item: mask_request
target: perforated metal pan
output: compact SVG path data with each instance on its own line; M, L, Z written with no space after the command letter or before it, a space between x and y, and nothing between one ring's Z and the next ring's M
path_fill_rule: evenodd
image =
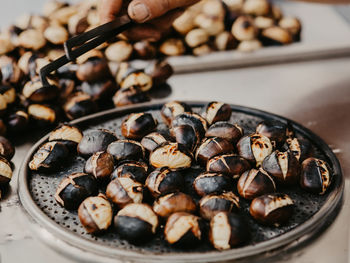
M334 174L332 185L326 194L322 196L310 194L301 190L299 186L289 189L279 189L291 196L296 205L295 212L287 225L278 228L262 226L251 219L248 211L249 203L243 200L241 213L248 221L251 228L252 238L250 242L241 247L223 251L216 251L207 242L195 248L182 250L168 246L162 239L161 229L154 238L142 246L134 246L123 240L111 229L108 233L98 236L89 235L81 225L76 213L69 212L58 205L54 199L54 194L59 183L64 176L75 171L82 171L85 161L78 156L73 163L57 174L43 174L31 172L27 167L32 156L40 145L47 140L48 136L46 136L36 143L28 153L19 172L19 194L21 202L38 236L57 250L77 259L81 259L85 262L106 262L119 260L123 262L226 262L234 260L242 260L253 257L260 257L268 252L277 251L283 247L292 246L301 241L316 236L327 222L334 220L336 211L341 205L344 184L344 180L338 160L326 143L320 138L309 130L297 123L290 121L293 126L298 137L310 140L315 150L315 156L328 162ZM120 137L120 123L128 113L149 111L162 123L159 111L163 104L146 103L136 106L110 110L86 117L72 122L84 131L95 128L106 128L117 132ZM286 122L290 120L276 115L258 110L235 105L231 105L233 113L230 121L242 126L247 134L254 131L255 127L260 121L270 119ZM207 103L203 102L187 102L193 107L196 112ZM195 170L189 170L185 176L190 182L199 172Z

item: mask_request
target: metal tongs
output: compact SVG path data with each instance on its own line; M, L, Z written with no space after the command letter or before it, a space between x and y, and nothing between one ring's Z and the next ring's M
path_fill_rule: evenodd
M65 56L64 55L45 66L40 70L40 78L43 86L50 86L47 77L54 71L58 69L64 65L70 62L74 62L76 58L93 49L112 38L118 34L121 33L131 27L134 23L129 17L128 15L123 15L108 23L104 24L84 33L71 38L64 43Z

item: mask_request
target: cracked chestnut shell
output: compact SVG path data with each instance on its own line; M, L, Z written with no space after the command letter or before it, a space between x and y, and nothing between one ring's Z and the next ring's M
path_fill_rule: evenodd
M196 192L199 196L203 196L214 193L218 193L218 194L223 192L232 190L234 185L233 180L232 178L226 175L217 173L205 172L196 177L193 183L193 187Z
M114 169L114 160L113 156L106 152L96 152L88 159L85 165L84 171L87 173L91 174L97 179L105 181L106 180L110 178L110 176Z
M275 183L273 179L267 172L260 168L259 170L253 169L247 171L243 173L238 181L237 185L237 189L240 196L246 199L250 200L254 198L264 194L273 193L276 191L276 187Z
M182 191L184 188L184 183L185 185L184 179L182 175L179 171L174 171L166 167L162 167L157 169L148 175L145 185L149 190L153 197L157 197L161 195L163 195L174 192Z
M149 134L142 138L141 143L144 148L148 151L151 152L160 145L168 141L168 137L158 132L153 132Z
M114 219L114 225L118 234L123 238L133 243L141 243L146 241L154 235L158 226L158 218L149 205L145 204L133 204L128 205L122 209L118 212Z
M77 146L83 138L83 134L79 128L75 126L67 124L62 124L52 131L49 136L49 141L59 141L65 144L70 150L75 151Z
M200 142L201 138L199 132L196 130L190 125L183 124L183 125L172 126L170 131L172 136L175 138L176 142L182 145L187 148L190 152L193 152L197 147L197 146Z
M215 123L209 127L205 135L207 137L219 137L227 140L234 144L236 144L239 140L244 134L243 128L236 124L232 124L228 122L221 122L221 121Z
M198 163L204 166L205 166L209 159L210 159L215 156L231 152L235 151L234 150L234 146L228 141L222 138L216 137L212 137L214 138L208 138L203 141L201 145L199 145L196 151L195 158Z
M261 224L273 226L277 227L284 224L289 220L293 213L294 201L286 194L274 193L276 194L268 194L260 196L254 199L251 204L249 210L251 215L255 220Z
M131 140L119 140L114 142L113 142L108 146L107 151L107 152L111 154L117 162L127 160L133 160L137 161L145 158L145 150L141 144L139 142Z
M11 179L13 174L10 162L6 159L4 157L0 156L0 186L5 185L9 183Z
M203 232L204 225L201 218L197 216L188 213L182 212L178 212L171 215L167 220L164 230L164 236L166 241L170 244L176 246L188 248L188 247L192 247L198 244L202 240L204 236Z
M150 153L149 161L152 166L156 168L164 167L168 167L171 169L183 169L191 167L192 161L192 155L183 145L176 143L169 143L171 142L160 145L154 151Z
M110 143L114 142L114 141L118 140L117 136L112 132L108 130L104 129L95 129L97 130L92 130L85 132L83 137L79 143L77 147L78 153L86 159L96 152L103 151L105 151Z
M142 203L143 197L143 188L142 184L136 181L129 177L120 177L113 180L107 185L106 192L106 196L116 205L121 208L125 207L128 203Z
M11 142L9 140L2 136L0 136L0 156L4 157L5 158L9 161L12 159L15 153L15 148Z
M261 166L262 163L266 156L267 156L272 153L273 147L269 138L261 134L256 133L254 134L248 135L241 138L237 144L237 146L238 154L246 159L252 163L255 163L257 167Z
M235 178L239 177L242 173L251 168L251 166L249 162L244 158L235 154L225 154L223 155L219 155L212 158L207 162L206 170L209 172L220 173L226 174L231 176Z
M145 92L151 89L153 85L153 82L152 77L147 74L142 70L132 69L134 68L128 68L124 73L120 79L119 85L121 89L127 89L133 87L137 87L143 92Z
M293 185L298 183L299 179L300 169L300 165L298 159L294 155L294 154L289 151L285 152L281 152L277 150L270 155L265 158L261 167L272 176L280 183L286 185Z
M28 113L31 119L35 121L39 126L44 126L51 125L56 122L57 116L56 111L51 107L47 105L37 104L30 104L28 108Z
M143 113L133 113L128 116L123 122L121 125L121 132L124 137L130 139L138 140L141 139L148 134L156 129L157 125L157 121L153 117L151 113L147 113L141 112Z
M325 194L325 193L331 184L333 176L329 166L325 161L315 158L308 158L302 162L302 169L300 179L300 184L303 189L309 192L321 195Z
M312 156L313 152L313 150L312 145L310 141L304 139L300 139L295 137L296 138L288 138L286 139L286 143L283 148L292 152L295 157L301 162L305 160L307 158Z
M250 239L250 232L249 227L245 220L241 216L234 214L226 212L219 212L212 218L210 222L209 239L211 243L216 249L221 250L226 250L231 248L242 244L246 242Z
M171 102L165 103L162 108L161 111L162 118L165 124L166 124L169 126L174 118L179 115L186 112L192 112L192 110L190 106L185 103L177 101L173 101Z
M118 107L123 106L150 101L150 99L147 93L142 92L138 87L131 87L127 89L121 89L117 91L113 97L113 101L114 105Z
M23 88L22 93L25 98L33 102L37 102L41 103L42 102L49 101L56 98L57 97L59 92L59 88L56 86L54 82L50 81L49 80L50 84L49 86L43 86L40 79L38 78L34 78L34 79L26 83Z
M33 156L31 161L29 162L29 166L30 170L37 171L39 170L54 171L67 164L70 155L68 149L63 143L54 141L55 142L47 142L42 145L36 152Z
M126 162L119 165L114 171L111 176L111 180L114 180L115 178L122 177L129 177L141 183L144 183L147 177L148 173L148 166L146 163L138 161L126 161Z
M277 46L289 44L293 42L293 39L291 33L286 29L282 28L278 26L273 26L263 30L261 33L261 40L264 45L277 45Z
M56 191L55 196L56 201L62 206L69 210L73 210L77 209L83 200L90 196L95 195L98 191L97 187L96 180L93 176L85 173L73 173L63 179L60 183Z
M207 123L210 125L216 122L221 121L226 121L230 119L232 112L230 105L220 102L209 102L203 109L201 113L201 116L206 119Z
M76 70L76 75L79 80L83 82L86 81L91 83L100 81L105 79L111 77L110 68L109 70L108 62L103 58L96 56L91 56L93 57L89 57L86 61L79 65L77 72Z
M89 197L84 200L80 205L78 211L79 220L84 227L88 233L94 234L102 232L108 229L112 222L113 214L112 208L110 204L103 195L98 195L100 196Z
M83 93L91 95L90 96L93 101L106 100L110 99L115 93L117 90L117 86L114 80L112 79L102 79L101 81L92 83L87 82L83 82L80 87L80 89Z
M286 139L287 129L287 125L279 121L271 120L265 120L257 125L256 129L256 133L262 134L263 135L269 138L271 142L274 147L278 147L282 145L285 141Z
M90 95L82 92L78 92L71 95L63 106L64 111L68 119L73 120L93 113L97 111L97 106Z
M181 192L177 192L175 193L171 193L164 196L162 196L155 200L154 204L153 205L153 209L156 214L162 217L168 217L172 214L176 212L185 212L192 213L196 211L196 204L192 198L192 197L188 195Z
M214 217L217 213L224 212L238 212L240 208L239 199L239 197L232 192L226 192L219 195L215 194L213 194L207 195L200 199L199 203L200 213L201 217L207 220L209 220Z
M206 132L207 128L207 122L204 118L199 115L195 113L184 113L177 115L172 121L172 127L174 127L182 125L189 125L199 134L200 138L203 138Z

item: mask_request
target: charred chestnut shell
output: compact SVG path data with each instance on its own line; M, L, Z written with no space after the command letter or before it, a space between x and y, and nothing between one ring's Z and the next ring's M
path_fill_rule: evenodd
M124 120L121 126L121 130L122 134L125 138L138 140L143 138L146 135L155 130L157 126L157 122L150 113L132 113Z
M277 194L269 194L258 197L253 200L250 206L250 213L253 218L260 223L264 225L271 225L277 227L287 222L293 213L294 202L288 195L276 193Z
M174 71L172 67L167 61L163 60L156 60L148 65L145 69L145 73L152 77L154 86L158 86L165 83L169 77L174 74L173 73Z
M11 179L13 174L12 171L11 165L8 160L0 156L0 186L3 185L5 185L9 183Z
M131 87L127 89L121 89L117 91L113 97L113 101L114 105L118 107L123 106L130 105L138 103L146 102L150 100L150 97L146 94L148 93L143 92L137 87Z
M235 178L239 177L242 173L251 168L251 166L247 160L246 159L235 154L225 154L223 155L219 155L212 158L207 162L206 170L209 172L220 173L226 174L231 176Z
M188 195L181 192L177 192L175 193L171 193L167 195L160 197L154 202L153 207L154 212L158 215L162 217L168 217L172 214L176 212L185 212L192 213L196 211L196 205L192 198Z
M117 90L117 86L114 80L110 79L102 79L101 81L92 83L87 82L83 82L80 87L79 90L80 90L85 93L90 95L93 101L106 100L110 99L115 93Z
M46 105L38 104L30 104L28 108L28 113L31 119L35 121L39 126L45 126L50 125L56 122L57 116L56 111L51 107Z
M93 153L101 151L105 151L110 143L114 142L118 139L116 135L112 132L108 130L104 129L98 129L94 130L91 130L86 132L77 147L79 155L83 156L85 158L89 158Z
M145 150L141 144L139 142L131 140L119 140L114 142L112 142L109 146L108 145L107 152L111 154L117 162L127 160L133 160L137 161L141 159L144 159L145 155Z
M133 87L137 87L143 92L145 92L151 89L153 85L152 77L148 75L141 70L132 69L128 69L125 73L121 78L119 84L120 88L123 89L127 89Z
M190 152L193 152L196 148L199 143L200 143L201 137L198 131L194 129L191 125L184 125L186 124L182 125L172 126L171 131L171 135L175 138L176 142L182 145L187 148Z
M332 180L332 173L330 168L326 162L322 160L315 158L309 158L304 160L302 164L302 170L300 180L300 184L303 189L309 192L322 195L325 193L331 184Z
M256 133L262 134L263 135L269 138L274 147L279 147L284 143L286 139L287 129L287 125L279 121L271 120L265 120L257 125L256 129Z
M164 231L164 236L166 241L170 244L176 246L180 246L188 248L188 247L192 247L200 242L204 236L203 233L203 229L204 225L201 218L191 214L183 212L178 212L171 215L168 219L165 226Z
M250 231L248 226L246 222L243 218L238 215L226 212L219 212L211 219L210 224L209 239L211 243L216 249L221 250L225 250L242 244L248 241L250 237Z
M155 149L160 145L168 141L168 137L158 132L153 132L149 134L142 138L141 143L141 144L147 151L151 152Z
M193 183L193 187L197 194L201 196L203 196L214 193L221 193L223 192L232 190L234 185L233 183L233 179L230 177L223 174L205 172L196 177Z
M297 159L301 162L305 160L306 158L311 157L311 156L313 153L313 149L310 141L304 139L294 138L291 137L286 139L286 143L283 148L283 149L288 150L290 150Z
M158 197L158 196L174 192L181 191L183 190L184 186L184 179L182 175L179 171L173 171L166 167L162 167L157 169L148 175L146 182L146 185L153 197Z
M248 199L254 199L254 198L264 194L272 193L276 191L276 187L275 183L273 179L267 172L260 168L260 170L252 169L243 173L240 178L237 184L237 189L241 197Z
M156 230L158 226L158 217L153 211L151 207L145 204L129 204L118 212L114 219L114 223L117 233L122 237L133 243L141 243L146 241L155 234Z
M239 197L232 192L226 192L219 195L213 194L207 195L202 198L199 202L200 213L201 217L207 220L209 220L217 214L217 213L225 211L228 212L238 212L240 208L239 199Z
M206 105L202 111L201 116L206 119L209 125L219 121L226 121L230 119L232 111L231 107L227 104L220 102L211 102Z
M5 158L9 161L12 159L15 153L15 148L11 142L9 140L2 136L0 136L0 156L4 157Z
M179 115L186 112L192 112L192 110L190 106L185 103L177 101L174 101L164 104L161 110L161 114L164 122L169 126L174 118Z
M199 133L201 139L202 138L203 138L206 132L207 128L207 121L203 118L197 114L193 113L184 113L177 115L172 121L172 127L174 127L182 125L190 125L195 131Z
M97 179L105 181L106 180L110 178L110 176L114 169L114 160L113 156L106 152L96 152L88 159L86 163L84 168L85 172L91 174Z
M61 181L56 191L55 198L58 203L62 206L69 210L74 210L78 208L82 201L88 197L96 194L98 190L95 178L91 175L83 173L73 173Z
M28 114L24 111L20 110L10 114L9 115L7 119L7 126L9 130L10 131L14 133L18 133L23 131L27 129L28 128L29 118Z
M92 99L90 95L82 92L77 92L69 97L63 107L65 113L67 117L71 120L79 118L93 113L97 110L97 106L93 100Z
M289 151L285 152L281 152L277 150L270 155L265 158L262 165L262 168L276 179L279 183L287 185L291 185L295 184L299 181L300 165L298 159Z
M76 151L76 148L78 144L79 144L83 137L83 133L80 130L80 129L74 126L68 124L64 124L59 126L50 133L48 141L59 141L65 144L70 149Z
M232 124L228 122L217 122L215 123L209 127L205 135L207 137L219 137L227 140L234 144L236 144L241 137L243 136L244 132L243 133L243 128L236 124Z
M78 69L76 73L77 78L82 81L86 81L91 83L100 81L107 78L111 76L110 70L107 62L105 59L98 57L90 57L82 64L80 64Z
M147 177L148 167L146 163L137 161L128 161L124 163L119 165L114 171L111 176L111 180L114 180L115 178L127 176L141 183L144 183Z
M59 91L58 87L51 82L52 84L48 86L43 86L39 78L35 78L24 85L22 92L23 96L27 99L34 102L42 102L49 101L57 97L59 92Z

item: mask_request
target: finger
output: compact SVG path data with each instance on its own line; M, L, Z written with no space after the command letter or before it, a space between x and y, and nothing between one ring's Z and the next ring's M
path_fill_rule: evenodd
M100 22L102 23L106 23L111 21L115 19L122 6L122 0L102 0L99 5L99 10Z
M148 22L149 23L153 25L157 28L163 31L169 29L172 25L174 20L183 14L184 10L185 9L179 8L174 10L173 10L160 17L159 17Z
M177 8L190 5L199 1L197 0L156 0L158 1L152 0L133 0L128 7L128 13L131 18L137 22L142 23L161 16L165 14L169 11Z
M161 39L162 35L161 31L157 29L154 25L150 24L141 24L143 25L138 25L128 30L123 33L128 39L133 41L146 40L153 42L157 41Z

